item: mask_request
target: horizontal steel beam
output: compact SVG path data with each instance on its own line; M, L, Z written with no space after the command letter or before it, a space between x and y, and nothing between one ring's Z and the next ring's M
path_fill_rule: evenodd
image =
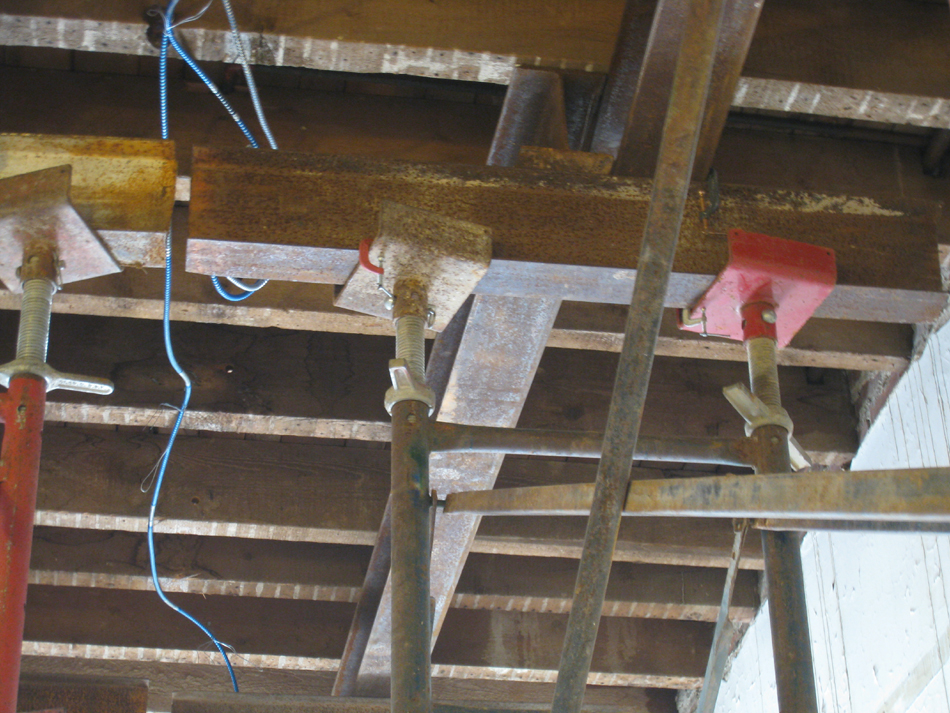
M632 295L640 238L645 223L652 181L500 167L449 166L277 152L196 148L194 156L187 269L193 272L336 284L344 283L357 264L357 245L377 234L380 202L390 200L484 225L492 230L495 257L475 293L628 304ZM835 249L839 284L815 316L889 322L928 322L937 316L947 300L941 291L933 205L903 200L887 201L799 192L722 187L720 209L704 229L696 193L688 199L681 240L665 302L667 307L691 306L714 279L728 258L724 234L734 226Z
M764 519L775 521L769 527L776 529L779 520L826 520L942 524L950 524L950 468L923 468L902 470L816 472L771 474L748 476L727 475L708 477L633 481L628 491L624 514L646 516L712 517ZM445 512L474 512L486 515L588 515L593 497L593 484L579 484L458 493L447 496Z
M431 452L476 452L539 456L600 458L604 434L599 432L578 432L543 429L521 429L466 425L433 421L429 437ZM635 460L733 465L749 465L750 457L745 448L746 439L686 438L669 438L645 436L639 438L634 456Z

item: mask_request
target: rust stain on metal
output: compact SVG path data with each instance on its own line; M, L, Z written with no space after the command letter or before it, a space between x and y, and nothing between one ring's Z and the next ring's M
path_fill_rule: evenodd
M491 237L488 229L470 222L457 220L384 200L380 213L379 233L370 248L369 256L372 263L383 267L382 286L390 292L395 292L396 281L411 275L425 284L429 305L436 315L430 327L438 332L443 330L487 271L491 256ZM392 316L385 306L386 295L377 287L377 275L358 265L334 301L336 306L384 318Z

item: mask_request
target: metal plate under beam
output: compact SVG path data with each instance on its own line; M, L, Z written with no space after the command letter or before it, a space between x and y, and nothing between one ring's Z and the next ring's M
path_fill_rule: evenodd
M118 261L125 265L160 265L164 259L164 237L170 226L177 169L173 142L137 139L29 134L0 134L0 179L66 164L72 167L70 198L78 214L100 237Z
M187 269L193 272L343 284L356 264L356 250L362 239L375 237L381 201L389 200L486 226L493 232L493 263L475 293L517 296L550 296L577 301L629 303L651 181L511 168L433 165L275 152L195 148ZM796 192L722 187L721 207L704 232L695 195L689 199L667 301L669 307L688 307L704 292L727 260L726 230L736 227L832 248L838 257L839 285L815 316L891 322L929 321L939 314L947 297L941 293L933 206L901 200L887 201Z
M370 262L383 268L382 286L393 294L395 285L401 277L416 277L425 283L429 306L436 312L431 329L442 331L487 271L491 256L490 230L466 221L456 220L432 213L385 201L380 211L379 232L369 250ZM386 297L378 288L376 274L358 265L334 301L336 306L383 318L391 318L392 314L384 305Z
M24 249L30 244L45 243L54 246L59 265L59 282L63 284L119 272L120 268L98 237L86 224L70 203L69 196L71 167L64 165L0 179L0 278L10 291L21 291L20 279L17 272L23 261Z

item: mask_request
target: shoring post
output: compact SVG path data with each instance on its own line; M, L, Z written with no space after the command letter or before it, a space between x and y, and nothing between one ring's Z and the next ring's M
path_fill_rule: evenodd
M818 709L801 559L801 534L797 532L781 532L763 531L762 535L779 709L783 713L817 713ZM757 473L784 473L790 471L789 430L782 422L789 422L781 406L776 355L776 315L772 304L757 301L742 308L744 339L748 357L752 393L776 414L775 423L765 423L752 430L754 468Z
M427 439L429 415L434 402L431 391L425 386L424 339L428 308L425 283L410 278L398 280L395 285L393 315L396 333L396 359L389 363L394 386L386 394L386 404L392 415L391 495L392 517L392 654L391 709L394 713L429 713L431 709L431 631L430 578L431 532L430 509L433 505L429 489L429 449Z

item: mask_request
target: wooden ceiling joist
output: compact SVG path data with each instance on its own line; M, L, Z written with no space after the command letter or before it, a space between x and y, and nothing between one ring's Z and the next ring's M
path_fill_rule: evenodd
M282 149L354 159L240 154L243 140L209 96L177 78L171 84L174 145L141 154L167 190L141 216L169 213L176 179L195 176L195 199L180 190L175 235L179 257L189 236L220 241L191 268L252 276L257 262L238 261L248 242L270 243L261 254L280 263L282 249L254 219L287 228L313 208L323 216L318 247L338 252L333 284L347 278L358 238L375 235L375 203L334 200L317 205L305 172L318 165L328 187L371 176L355 195L403 180L396 160L423 179L496 189L470 218L494 221L497 264L510 272L482 289L480 308L547 295L550 304L541 325L512 319L508 332L529 328L534 339L521 382L505 381L508 411L474 393L490 390L480 365L498 352L483 333L495 320L475 320L456 364L447 411L470 423L486 414L511 426L603 430L649 182L482 167L491 150L502 89L527 66L542 68L551 90L546 111L569 98L580 75L596 90L610 64L625 2L618 0L453 4L381 0L316 12L311 0L242 3L237 9L256 63L286 68L261 77L265 100ZM936 204L950 195L946 182L924 176L918 150L929 128L948 128L950 83L942 73L920 69L948 65L946 6L911 1L769 0L755 32L736 30L715 120L733 111L875 125L875 138L898 126L900 143L857 142L731 128L702 151L724 180L724 204L705 231L691 206L676 278L681 283L666 312L646 410L645 433L728 437L742 433L742 422L721 397L721 386L746 379L741 346L677 331L673 308L692 301L723 265L725 230L741 226L829 244L839 250L841 291L780 356L783 400L796 424L796 436L822 465L844 465L857 446L843 369L901 370L911 357L912 323L934 318L945 305L936 257L938 243L950 243L950 219ZM390 428L381 401L392 349L390 324L332 307L333 285L274 282L242 305L221 305L204 275L186 273L180 256L172 312L177 350L195 380L195 394L159 509L159 566L169 589L237 650L242 690L327 695L387 496ZM180 385L167 367L155 322L161 315L161 230L151 221L109 236L128 266L124 273L69 287L55 298L50 361L83 373L110 375L118 389L108 400L51 393L40 485L24 671L120 675L153 679L150 710L170 710L170 692L187 687L227 691L227 678L194 629L161 606L148 584L143 533L149 498L139 487L164 447ZM440 539L472 546L444 567L442 629L434 651L435 698L548 704L586 523L580 517L468 521ZM637 712L674 711L672 688L696 688L701 681L733 533L729 521L628 518L621 528L588 701ZM25 61L92 72L0 67L0 130L156 138L158 129L153 55L139 5L125 1L0 0L0 63ZM507 457L498 470L498 487L592 481L592 461ZM223 15L216 6L180 34L202 60L234 61ZM756 537L745 544L732 616L743 623L754 614L762 552ZM524 224L575 230L534 242L512 238L541 181L551 193ZM599 221L615 200L637 205L592 239L576 216ZM653 476L712 472L704 467L635 463ZM462 462L466 487L503 459L488 455L484 463ZM648 27L655 2L627 2L627 18ZM266 193L274 175L299 183L297 196ZM360 76L355 71L418 75L416 82ZM594 111L589 106L563 123L575 131ZM0 290L0 310L16 309L17 297ZM0 333L13 334L16 319L2 312ZM240 91L231 96L244 116L252 113ZM512 275L532 282L512 291ZM73 199L88 200L80 183Z
M621 23L625 0L602 0L577 6L577 2L523 2L515 6L488 3L437 5L420 0L380 1L316 12L305 0L242 4L237 13L255 64L305 67L346 72L394 73L507 84L517 65L604 73L608 70ZM950 51L943 40L950 26L944 6L910 0L842 3L834 6L815 0L806 3L778 0L765 4L744 68L745 76L820 85L836 116L847 111L847 118L862 119L872 105L847 101L847 91L860 90L911 95L922 99L950 97L950 82L936 68L950 65ZM0 4L0 44L66 48L86 51L157 55L157 50L145 40L146 23L140 5L122 0L79 4L68 0L7 0ZM199 60L237 61L223 10L214 6L198 21L181 28L181 34ZM893 102L892 122L939 126L921 107ZM650 25L654 2L635 2L633 15L641 24ZM793 101L786 109L808 114L822 110L820 100L811 111Z

